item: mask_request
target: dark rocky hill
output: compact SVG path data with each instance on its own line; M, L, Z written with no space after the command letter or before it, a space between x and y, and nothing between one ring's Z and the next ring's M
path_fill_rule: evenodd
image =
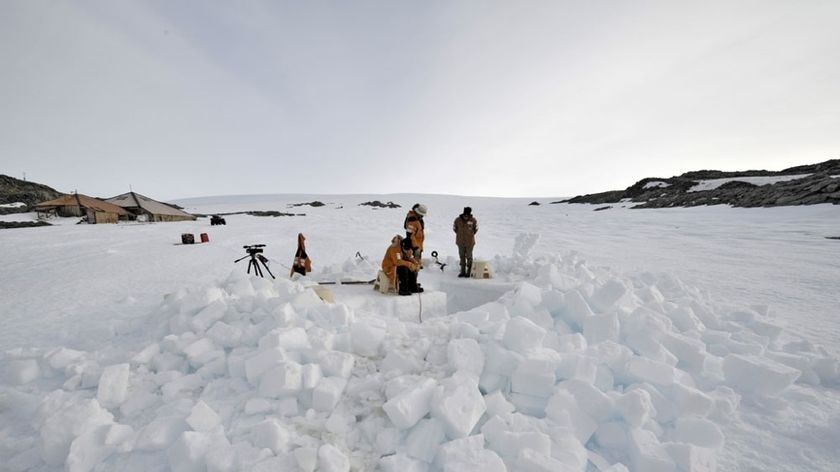
M0 174L0 204L8 204L21 202L27 205L25 207L11 208L4 208L0 207L0 214L4 214L21 212L32 211L37 203L61 197L62 193L57 191L51 187L33 182L21 180L5 175Z
M692 171L671 178L645 178L624 190L612 191L580 196L560 202L600 204L626 202L635 204L632 208L686 207L705 205L727 204L737 207L762 207L817 204L824 203L840 204L840 158L817 164L798 166L779 171L753 170L734 172L711 170ZM737 178L798 176L807 175L800 178L762 185L737 180ZM713 179L734 179L713 189L708 190L688 191L703 181Z

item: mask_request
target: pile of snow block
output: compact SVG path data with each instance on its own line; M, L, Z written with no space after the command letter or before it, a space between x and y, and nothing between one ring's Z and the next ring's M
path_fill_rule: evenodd
M61 347L47 351L21 350L4 353L4 380L40 399L32 422L38 441L18 440L11 432L4 436L16 448L6 465L12 470L65 467L69 471L112 470L234 471L239 470L347 471L351 470L418 471L574 471L695 472L715 470L717 452L726 442L719 423L736 414L741 397L750 396L784 406L786 391L792 384L837 385L839 360L804 342L782 342L781 330L760 309L723 309L677 281L648 275L624 279L602 269L594 270L573 258L526 259L534 238L524 238L519 255L494 261L496 276L515 287L493 300L448 314L446 293L432 292L406 297L371 295L369 303L352 306L324 302L312 289L293 281L250 278L236 272L218 286L169 294L154 317L158 328L145 346L130 352L84 352Z

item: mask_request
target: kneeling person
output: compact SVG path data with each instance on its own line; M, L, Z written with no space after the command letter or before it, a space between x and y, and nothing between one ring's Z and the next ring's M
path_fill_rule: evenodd
M404 240L401 236L395 235L387 249L382 261L381 267L383 272L387 275L392 286L396 286L400 295L408 295L423 290L417 287L417 272L419 266L414 259L410 240Z

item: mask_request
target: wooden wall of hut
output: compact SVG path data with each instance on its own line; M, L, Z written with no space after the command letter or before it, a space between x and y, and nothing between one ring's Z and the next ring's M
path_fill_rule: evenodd
M77 205L65 205L56 207L56 212L58 216L65 217L81 217L87 214L86 213L85 209Z
M94 209L87 209L87 219L88 223L95 224L113 223L117 223L119 218L119 214L107 212L92 210Z

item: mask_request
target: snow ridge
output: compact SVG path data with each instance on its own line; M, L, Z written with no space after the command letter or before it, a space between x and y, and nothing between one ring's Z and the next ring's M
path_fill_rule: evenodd
M496 276L516 285L495 301L447 315L445 293L423 293L424 323L417 322L418 297L379 297L377 303L360 306L324 302L306 282L250 278L237 271L215 286L169 294L152 318L158 336L137 352L20 349L2 354L8 381L22 387L14 397L23 410L35 410L34 432L1 430L9 471L47 466L72 471L117 470L232 471L236 470L533 471L586 471L591 465L605 472L715 471L717 452L726 441L720 426L737 416L742 397L784 403L779 394L795 383L838 385L838 360L806 343L784 341L783 327L773 323L763 307L725 308L674 278L649 274L618 276L607 269L591 267L574 256L530 258L529 253L539 235L521 235L512 257L497 256L492 262Z

